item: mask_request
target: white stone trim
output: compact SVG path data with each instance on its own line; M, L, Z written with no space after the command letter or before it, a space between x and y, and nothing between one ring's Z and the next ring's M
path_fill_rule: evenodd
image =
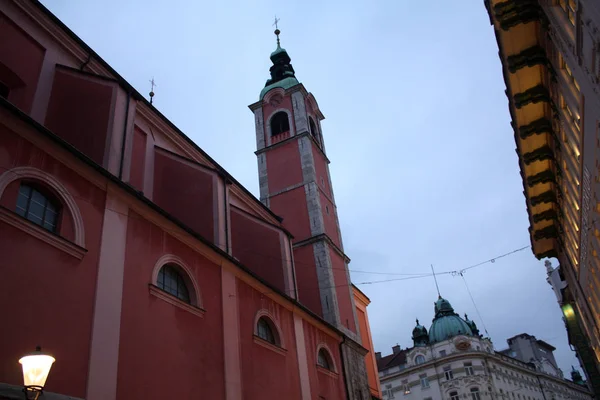
M279 324L273 315L268 310L263 308L258 311L255 316L254 320L253 331L254 335L258 337L258 331L257 326L258 322L261 317L267 317L275 328L278 337L276 338L277 346L285 350L285 343L283 333L281 328Z
M192 271L182 259L172 254L165 254L158 259L153 269L151 280L152 285L157 286L158 273L163 266L167 264L173 264L179 266L185 274L187 279L191 285L189 285L192 293L189 293L193 296L190 300L191 305L200 308L202 308L203 303L200 289L194 276Z
M319 343L316 349L316 363L318 366L318 358L319 352L324 349L327 353L329 357L329 361L331 365L332 370L331 368L330 372L338 373L338 369L336 363L335 364L335 359L331 350L327 345L326 343L323 342Z
M0 197L3 194L7 186L14 181L28 178L41 181L49 186L58 194L64 205L72 217L74 232L74 243L85 249L85 236L83 219L79 209L74 199L62 183L54 177L48 173L33 167L25 166L13 168L4 172L0 177Z

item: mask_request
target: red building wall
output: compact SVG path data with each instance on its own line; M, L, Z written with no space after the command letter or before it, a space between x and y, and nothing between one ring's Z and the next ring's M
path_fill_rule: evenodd
M244 399L301 399L300 383L297 354L295 342L293 318L291 312L239 280L237 280L237 296L240 300L239 305L242 383ZM279 326L283 344L283 350L279 352L260 344L256 343L253 334L257 312L267 309L274 321Z
M147 135L135 125L133 133L133 138L129 182L133 186L138 190L143 191L144 187L145 166L146 156Z
M4 277L0 280L0 314L10 323L11 329L3 329L0 342L1 359L11 361L0 363L0 377L2 381L18 384L22 381L22 373L15 361L38 345L62 361L53 368L53 378L48 381L48 390L60 392L79 397L85 396L93 308L105 194L73 171L0 125L0 175L10 168L21 166L35 167L50 174L62 183L73 196L82 216L85 227L85 239L87 252L81 260L29 234L6 223L0 222L0 268ZM1 197L0 204L10 212L15 211L16 195L20 181L14 181ZM45 185L39 181L28 179L28 182ZM35 228L34 224L25 220L25 224ZM71 231L66 230L66 237L71 236ZM67 218L65 223L70 223L73 219Z
M284 273L283 268L284 263L281 244L280 235L278 231L260 222L253 217L234 207L231 207L231 243L233 256L240 260L243 264L252 270L256 275L261 277L280 290L285 291Z
M334 279L335 283L341 323L347 328L356 333L356 325L353 312L354 306L350 283L348 278L344 261L338 253L332 249L330 249L330 256L332 264Z
M303 180L301 165L300 155L297 141L291 141L276 148L266 153L267 165L269 169L268 180L269 191L274 194L284 189L294 185L301 184Z
M212 398L224 398L223 333L221 313L220 268L201 256L137 214L131 212L128 219L121 324L121 334L119 346L118 399L148 398L159 399ZM201 292L202 306L206 311L202 318L150 294L148 286L157 260L165 254L173 254L182 259L190 269L191 274L197 282Z
M194 166L189 162L166 153L160 149L155 149L154 166L154 178L153 199L156 204L174 216L207 239L215 241L215 191L212 173L200 166Z
M99 165L104 165L105 152L109 133L109 126L112 121L112 105L114 90L114 83L104 81L71 71L56 69L45 124L49 129L71 144L89 157Z
M341 373L342 369L338 341L310 324L305 322L303 325L310 384L311 390L311 399L343 400L346 399L343 377ZM317 350L320 344L325 344L335 364L335 372L331 373L325 372L317 366Z
M11 102L26 112L30 112L32 105L45 53L45 49L34 39L15 24L0 11L0 82L7 86L10 90L8 98Z
M296 242L309 238L311 234L308 210L306 206L306 195L304 187L300 187L270 198L269 205L273 212L282 217L284 226L294 235L293 241ZM294 207L290 207L289 204L299 204L304 206Z
M314 251L312 244L294 249L294 260L298 293L299 301L319 316L323 316L322 306L319 293L319 288L317 272L315 265Z

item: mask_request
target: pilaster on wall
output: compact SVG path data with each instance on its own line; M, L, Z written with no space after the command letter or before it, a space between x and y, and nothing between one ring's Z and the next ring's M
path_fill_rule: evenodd
M257 156L259 175L260 201L266 206L269 207L269 193L268 182L267 159L266 154L267 153L263 152L259 154Z
M240 351L239 325L238 308L238 301L236 283L236 278L232 272L223 268L221 270L223 328L224 336L224 354L225 384L226 400L242 400L241 358Z
M346 387L348 394L348 399L353 400L362 400L371 398L365 361L365 356L368 352L364 348L357 343L351 340L343 340L341 347L343 357L344 369L346 375Z
M302 172L303 180L305 183L310 182L316 182L316 177L315 164L314 157L312 149L312 139L307 135L300 137L298 145L299 149Z
M341 321L333 271L329 248L328 244L324 240L320 240L312 245L314 254L322 308L324 320L337 327L341 327Z
M294 120L296 127L296 133L299 134L309 131L308 126L308 121L305 101L303 93L301 91L297 91L292 94L292 102L293 108Z
M128 207L126 203L117 197L116 190L109 185L106 199L99 259L91 343L87 390L86 400L116 400L122 299L123 281L128 215Z
M259 107L254 110L255 119L256 141L257 151L262 150L265 146L265 136L264 121L264 117L262 107Z

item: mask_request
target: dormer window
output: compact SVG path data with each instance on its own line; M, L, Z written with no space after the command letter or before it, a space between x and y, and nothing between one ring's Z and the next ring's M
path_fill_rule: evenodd
M271 119L271 135L274 136L290 131L289 121L287 113L283 111L279 111Z

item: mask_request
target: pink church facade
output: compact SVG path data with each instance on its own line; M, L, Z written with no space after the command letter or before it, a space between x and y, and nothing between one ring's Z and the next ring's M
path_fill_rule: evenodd
M338 223L322 136L315 136L308 126L309 116L320 126L322 116L314 99L300 84L288 89L276 88L251 107L264 134L262 143L257 136L261 193L260 202L130 86L126 81L37 1L13 0L0 3L0 269L0 311L7 323L0 335L0 399L19 393L22 377L18 359L39 345L56 359L45 389L49 396L92 400L192 398L237 399L376 399L377 391L369 387L365 362L373 357L368 326L357 315ZM283 109L293 119L292 128L277 138L269 130L269 116ZM305 104L305 116L299 115L299 103ZM311 141L310 158L306 152L307 140Z

